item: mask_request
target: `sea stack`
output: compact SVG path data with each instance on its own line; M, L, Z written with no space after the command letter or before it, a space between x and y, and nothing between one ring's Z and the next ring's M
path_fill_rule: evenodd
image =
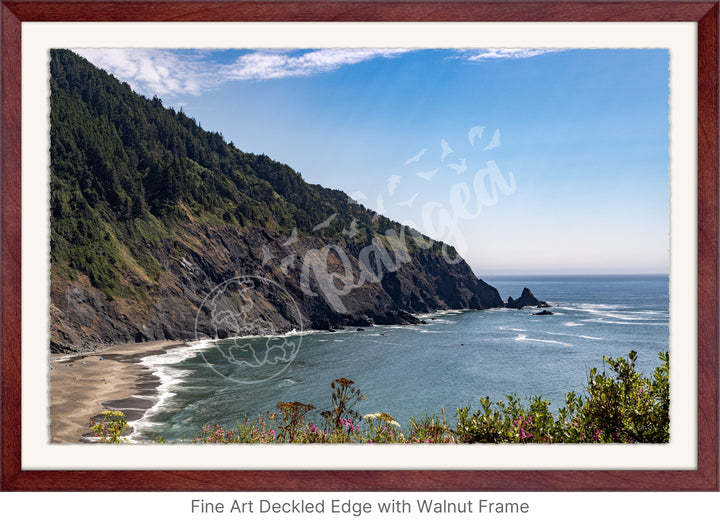
M520 297L516 299L509 297L505 306L508 308L522 309L526 306L530 306L540 308L546 308L551 306L548 303L537 299L527 287L523 289Z

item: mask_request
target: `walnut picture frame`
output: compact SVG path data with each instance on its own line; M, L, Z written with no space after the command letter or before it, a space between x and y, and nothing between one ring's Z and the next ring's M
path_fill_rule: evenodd
M480 491L718 491L718 344L718 6L718 1L597 1L575 2L544 1L526 2L440 1L415 2L331 1L246 2L186 1L153 2L149 1L2 1L1 142L0 242L2 246L0 384L0 490L11 491ZM416 469L368 470L207 470L141 469L105 470L24 468L22 378L22 283L41 279L23 273L23 259L22 184L23 49L25 45L23 23L51 23L111 22L116 23L161 22L329 22L373 22L598 23L630 22L641 23L691 23L697 28L697 278L697 380L697 422L696 469L666 470L585 469L439 470Z

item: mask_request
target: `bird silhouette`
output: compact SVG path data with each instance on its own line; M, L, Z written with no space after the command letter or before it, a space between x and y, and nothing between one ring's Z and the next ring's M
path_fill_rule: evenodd
M453 163L446 165L450 168L454 170L459 174L463 173L467 170L466 159L464 158L460 158L460 162L459 164Z
M430 181L434 175L438 172L437 168L431 171L418 172L415 174L419 177L428 181Z
M384 201L382 195L378 195L377 201L377 205L376 209L377 213L382 214L384 214L385 210L384 205Z
M499 129L496 129L492 138L490 142L487 146L483 148L483 151L491 150L500 146L500 133Z
M404 201L395 203L396 206L403 206L412 207L412 204L419 194L420 193L416 193L408 200Z
M427 148L425 148L421 150L414 156L405 161L405 165L408 165L412 163L418 162L422 156L427 150Z
M397 175L391 175L388 179L387 187L389 195L391 196L393 195L396 189L400 182L401 178L401 176Z
M357 204L359 200L367 199L367 195L366 195L360 191L355 191L350 194L348 201L349 204Z
M273 255L267 246L268 245L263 245L262 249L263 257L262 264L263 268L274 256Z
M357 220L353 219L349 228L350 229L343 229L343 234L344 234L350 238L354 238L359 232L356 227L357 225Z
M471 128L468 133L468 139L471 145L474 145L475 138L481 139L485 126L476 126L472 128Z
M441 142L442 153L441 156L441 161L445 161L444 160L448 154L453 153L454 151L449 145L445 139L442 139Z
M280 268L282 273L286 275L289 273L289 270L294 264L296 256L295 254L291 254L282 259L280 263Z
M314 232L328 227L331 223L338 215L338 213L334 213L324 221L320 223L313 227L312 231Z
M298 229L294 228L293 229L290 236L287 241L283 243L283 246L289 246L296 243L298 239L297 234L297 230Z

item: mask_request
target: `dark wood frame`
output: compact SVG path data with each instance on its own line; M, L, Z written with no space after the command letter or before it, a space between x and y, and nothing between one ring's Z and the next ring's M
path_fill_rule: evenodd
M1 79L1 196L0 209L2 257L1 281L0 432L0 489L35 491L58 490L72 491L111 490L140 491L220 491L235 490L258 491L436 490L474 491L687 490L718 491L718 14L718 1L576 1L494 2L464 1L391 2L355 1L226 2L210 1L133 2L123 1L2 1ZM638 22L671 21L697 22L698 36L698 340L698 469L673 471L538 471L532 470L498 471L117 471L22 471L21 466L21 312L21 158L21 24L25 21L455 21L631 21Z

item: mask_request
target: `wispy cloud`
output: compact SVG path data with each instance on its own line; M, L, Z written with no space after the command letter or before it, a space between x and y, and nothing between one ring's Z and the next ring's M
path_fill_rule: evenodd
M313 75L334 70L343 66L355 64L381 57L386 58L394 57L407 51L403 49L326 49L306 52L299 55L269 51L259 51L240 56L234 63L222 69L223 75L230 79L247 80L251 79L260 80Z
M254 50L233 50L235 55L228 60L227 50L142 49L138 48L96 48L92 49L74 49L76 53L130 85L134 90L148 96L179 97L190 95L200 95L227 82L252 80L257 81L295 77L304 77L329 72L347 66L379 58L394 58L410 51L406 49L362 49L279 50L268 49ZM472 62L499 60L524 59L544 54L563 51L559 49L538 49L499 48L495 49L459 50L456 58Z
M217 66L207 61L207 57L202 53L157 49L75 49L74 51L88 60L96 66L102 68L128 84L135 90L147 95L198 95L204 91L217 85L222 82L217 73Z
M494 48L492 49L484 49L468 51L461 57L466 60L476 62L495 60L506 60L525 59L549 53L554 53L564 51L561 49L556 49L552 48L542 49L514 48Z
M131 85L133 89L147 95L171 96L198 95L227 82L241 80L264 80L314 75L380 57L389 58L407 52L402 49L329 49L302 51L257 50L240 54L232 63L221 63L213 59L213 52L201 50L137 49L77 49L73 50L96 65Z

